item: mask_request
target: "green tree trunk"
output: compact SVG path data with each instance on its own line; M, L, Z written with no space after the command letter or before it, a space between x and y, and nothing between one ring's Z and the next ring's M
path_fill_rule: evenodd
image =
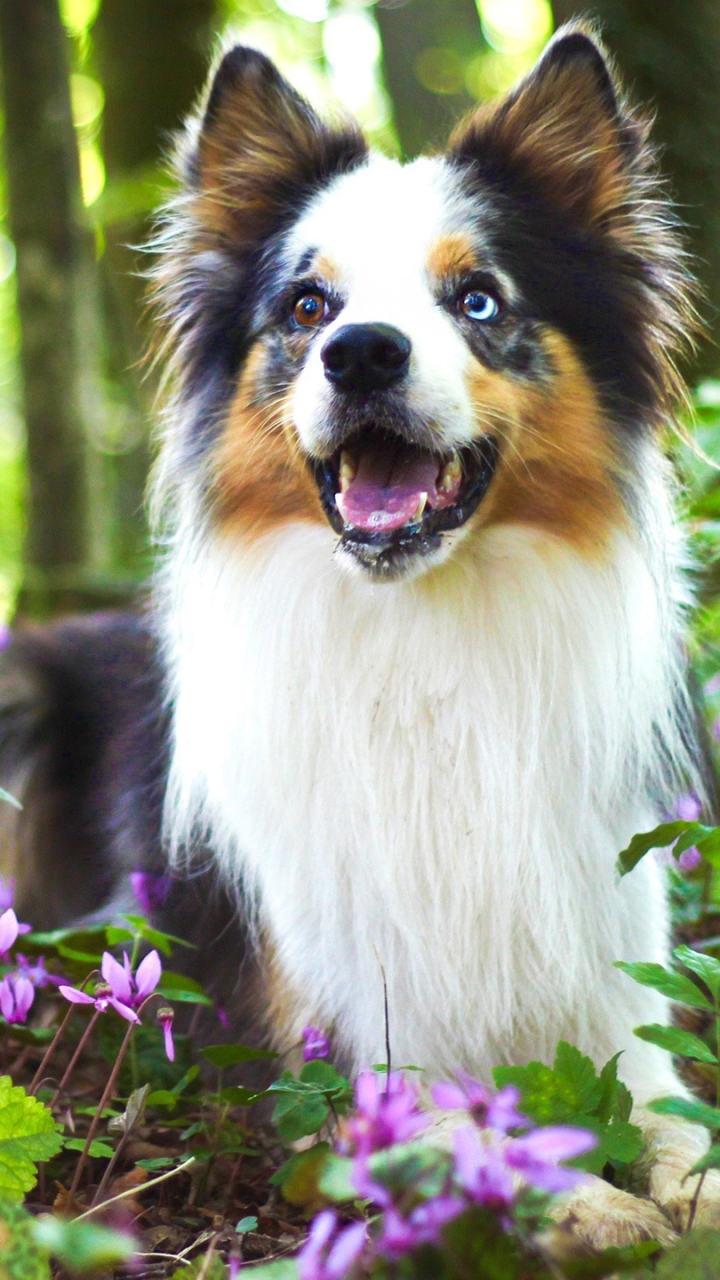
M23 612L39 615L74 603L84 590L87 537L83 401L82 310L93 246L85 224L80 193L78 156L70 108L66 40L56 0L0 0L0 57L2 69L9 227L16 247L18 302L21 330L21 368L27 436L28 487L26 565L19 606Z
M616 58L628 88L641 103L653 105L657 112L655 135L662 147L662 164L678 201L681 217L689 229L689 245L708 298L707 315L712 342L703 343L698 368L706 372L719 368L717 344L720 339L720 74L720 7L716 0L688 0L684 3L653 0L594 0L590 10L599 20L604 39ZM588 5L572 0L552 0L557 24L587 13Z
M408 0L398 5L390 0L380 0L375 11L382 39L384 79L394 107L394 118L402 150L408 158L429 147L442 144L450 127L473 102L465 87L464 78L468 63L484 46L475 0Z

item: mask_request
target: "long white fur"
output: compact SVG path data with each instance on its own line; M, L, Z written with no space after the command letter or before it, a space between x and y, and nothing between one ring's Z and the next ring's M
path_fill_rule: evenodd
M329 1027L357 1068L382 1058L384 1041L381 961L387 975L392 1046L396 1063L414 1063L436 1074L466 1068L488 1079L493 1064L551 1058L558 1038L568 1038L600 1063L623 1049L622 1071L639 1101L678 1087L666 1054L631 1035L637 1023L668 1020L667 1002L613 968L613 960L665 960L668 932L662 873L650 857L621 882L615 872L617 854L634 832L654 825L680 778L694 775L677 722L683 708L681 571L667 479L659 453L648 443L636 459L632 517L604 553L589 559L546 532L518 524L471 531L444 562L409 580L379 586L346 571L330 528L297 520L248 545L237 535L211 533L197 517L192 485L179 479L177 524L161 590L174 715L174 746L166 813L167 837L175 858L206 837L225 874L249 888L288 983L299 996L298 1018L312 1016ZM350 295L344 317L401 322L415 345L414 386L453 443L469 438L468 405L461 394L467 349L433 302L423 263L433 236L462 223L462 204L441 164L427 161L403 171L382 161L333 185L299 225L296 247L312 242L339 261ZM310 448L322 426L325 391L315 353L295 395L298 432ZM412 234L400 235L416 208Z

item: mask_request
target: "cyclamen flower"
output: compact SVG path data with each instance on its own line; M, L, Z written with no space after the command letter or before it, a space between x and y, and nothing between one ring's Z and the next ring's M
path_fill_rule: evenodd
M302 1031L302 1036L304 1041L303 1056L304 1061L308 1061L327 1058L330 1052L330 1041L321 1029L308 1024Z
M444 1110L466 1109L481 1127L489 1127L505 1134L511 1129L520 1127L527 1128L530 1124L529 1120L516 1110L521 1094L515 1086L509 1085L494 1094L480 1082L465 1073L458 1073L457 1082L440 1082L432 1086L431 1092L434 1104Z
M14 910L10 907L0 915L0 957L4 958L14 945L19 935L30 931L31 926L26 924L19 924Z
M503 1149L495 1139L488 1135L489 1140L484 1142L476 1129L468 1126L457 1130L454 1135L455 1166L458 1179L461 1185L473 1201L499 1214L502 1225L507 1228L510 1224L509 1211L514 1201L515 1191L512 1175L507 1166Z
M395 1207L387 1208L382 1219L382 1231L376 1242L378 1250L391 1260L396 1260L420 1245L439 1243L443 1227L467 1208L465 1202L457 1196L437 1196L412 1210L408 1217L402 1217Z
M3 912L14 906L15 882L15 878L11 877L6 881L0 874L0 911Z
M157 1015L158 1021L163 1031L165 1052L169 1061L174 1061L175 1055L175 1049L172 1031L172 1025L174 1017L174 1011L171 1007L167 1006L159 1009Z
M110 1005L127 1021L139 1022L136 1010L156 988L162 973L162 967L157 951L153 950L142 960L134 976L127 954L123 953L122 966L108 951L102 955L101 972L106 984L98 988L94 996L73 987L59 986L59 992L72 1003L93 1004L99 1012L104 1012Z
M29 979L35 988L43 988L51 984L59 986L62 980L56 976L48 972L45 966L44 956L40 956L33 962L19 952L16 957L19 974Z
M332 1210L324 1210L314 1220L306 1243L297 1255L298 1271L300 1280L344 1280L362 1253L366 1240L366 1227L364 1223L356 1223L339 1230L337 1214Z
M24 1023L35 996L35 989L32 983L26 976L11 974L2 979L0 983L0 1011L8 1024Z
M504 1151L505 1159L509 1167L520 1173L526 1183L540 1190L553 1194L571 1189L586 1176L579 1170L559 1167L559 1162L568 1160L584 1154L597 1145L597 1138L590 1131L570 1126L550 1126L538 1129L520 1138L509 1140Z
M410 1140L428 1126L431 1117L418 1111L419 1091L406 1081L401 1073L391 1073L390 1078L370 1070L358 1075L355 1088L356 1113L347 1121L346 1130L357 1155L365 1156L395 1144Z
M150 915L164 904L172 885L172 878L168 875L160 875L140 870L135 870L129 874L129 880L133 893L144 913Z

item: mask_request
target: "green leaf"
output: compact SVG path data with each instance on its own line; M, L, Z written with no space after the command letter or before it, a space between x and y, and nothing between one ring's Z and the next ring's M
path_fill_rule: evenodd
M682 945L674 949L673 956L681 964L699 976L716 999L720 993L720 961L711 956L699 952L687 946Z
M707 1169L720 1169L720 1143L716 1143L711 1145L707 1151L695 1165L690 1169L690 1174L697 1174L701 1173Z
M656 989L677 1003L682 1003L695 1007L710 1010L714 1007L693 981L681 974L668 970L656 963L629 963L618 961L614 965L641 985Z
M37 1180L36 1163L50 1159L58 1153L63 1145L63 1139L49 1109L35 1098L28 1095L22 1087L13 1085L10 1076L2 1076L0 1080L0 1195L11 1200L21 1200L25 1194L34 1187Z
M197 946L177 936L161 931L150 925L146 919L142 916L131 914L124 914L122 917L131 927L137 933L153 948L157 949L165 955L171 955L173 944L189 949L197 950Z
M296 1257L276 1259L267 1263L254 1264L252 1268L253 1273L262 1276L263 1280L298 1280L299 1272ZM188 1271L184 1269L174 1273L170 1280L188 1280Z
M607 1062L600 1073L599 1082L599 1095L594 1111L603 1122L608 1122L613 1118L625 1120L629 1118L629 1112L625 1113L625 1103L621 1093L622 1087L617 1078L617 1066L621 1054L617 1053Z
M581 1053L576 1047L564 1041L560 1041L557 1047L553 1070L557 1075L571 1083L577 1096L577 1109L583 1112L590 1112L599 1104L602 1095L603 1085L601 1079L597 1076L592 1061Z
M653 849L667 847L690 829L705 834L709 829L698 824L679 821L661 824L649 832L636 834L625 849L619 855L617 865L620 876L624 875L632 871L645 854ZM696 843L696 839L691 839L690 845Z
M4 1280L50 1280L51 1274L47 1250L40 1245L35 1236L35 1221L29 1213L18 1204L0 1200L0 1273Z
M352 1159L339 1156L331 1152L328 1157L320 1174L319 1181L319 1187L322 1193L330 1200L336 1203L343 1203L357 1199L358 1193L351 1179L351 1174L354 1164Z
M220 1096L222 1100L232 1105L242 1106L246 1107L255 1105L259 1101L271 1096L269 1090L255 1090L249 1089L239 1086L229 1086L221 1090Z
M599 1130L600 1146L607 1160L613 1163L620 1163L627 1164L631 1163L641 1155L644 1145L642 1131L638 1126L621 1120L616 1120Z
M266 1059L276 1059L279 1054L270 1050L257 1048L241 1044L222 1044L205 1047L201 1052L215 1068L223 1068L248 1062Z
M720 1232L709 1229L697 1228L680 1240L660 1261L655 1272L655 1280L717 1280L720 1255Z
M113 1147L100 1140L94 1139L90 1146L88 1154L93 1158L109 1158L113 1156L114 1152ZM70 1138L64 1142L65 1149L80 1151L84 1149L85 1143L85 1139L79 1138Z
M329 1116L329 1107L322 1095L287 1092L279 1097L274 1109L272 1118L280 1137L289 1142L317 1133Z
M579 1112L578 1091L573 1082L559 1075L546 1064L534 1061L523 1067L498 1067L493 1072L494 1081L499 1089L510 1083L520 1089L521 1095L520 1110L538 1124L549 1124L569 1121Z
M18 810L22 810L23 806L13 795L0 786L0 800L8 803Z
M326 1197L320 1189L319 1180L330 1158L330 1146L328 1142L320 1142L305 1150L290 1157L270 1179L272 1184L280 1187L284 1199L295 1206L312 1211L323 1203Z
M677 1116L705 1127L712 1131L720 1130L720 1109L708 1105L697 1100L678 1097L663 1097L654 1100L648 1104L648 1108L658 1114Z
M200 983L189 977L163 968L161 980L156 992L180 1002L199 1004L211 1007L213 1002Z
M135 1164L140 1167L150 1172L160 1171L173 1166L177 1163L176 1160L170 1157L159 1157L155 1158L135 1160Z
M257 1230L258 1224L258 1218L254 1215L249 1215L239 1220L235 1227L235 1230L238 1235L246 1234L253 1231Z
M656 1024L650 1024L634 1028L634 1034L644 1041L655 1044L671 1053L698 1061L717 1065L717 1059L710 1048L698 1037L692 1033L678 1028Z
M46 1214L37 1219L35 1225L35 1239L42 1248L46 1249L62 1263L63 1267L74 1273L109 1271L131 1260L135 1252L136 1243L131 1236L88 1221L74 1221Z

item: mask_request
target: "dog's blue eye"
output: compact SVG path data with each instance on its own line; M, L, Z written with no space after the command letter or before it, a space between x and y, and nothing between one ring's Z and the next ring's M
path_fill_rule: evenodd
M460 307L463 314L474 321L486 322L494 320L499 314L500 306L496 298L491 294L476 290L466 293L461 300Z

